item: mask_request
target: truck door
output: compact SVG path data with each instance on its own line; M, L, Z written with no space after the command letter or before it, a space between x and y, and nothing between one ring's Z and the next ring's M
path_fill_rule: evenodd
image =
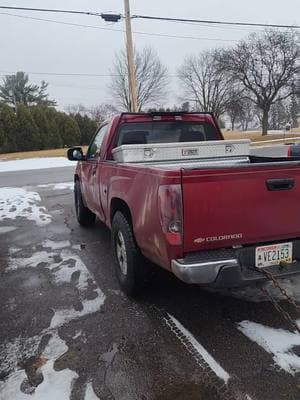
M84 198L86 202L88 207L100 217L100 219L103 219L103 212L100 201L99 194L99 190L101 175L101 168L102 164L99 159L99 156L102 142L107 130L108 125L107 124L100 127L93 139L88 149L82 172L83 176L82 183L83 187L82 187Z

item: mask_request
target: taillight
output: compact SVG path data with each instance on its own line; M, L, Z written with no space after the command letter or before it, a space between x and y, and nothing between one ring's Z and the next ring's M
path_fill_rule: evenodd
M288 149L287 156L290 157L291 157L291 146L289 146Z
M158 197L160 217L160 220L163 231L166 235L168 242L172 245L182 245L183 241L182 228L182 198L181 185L163 185L159 187Z

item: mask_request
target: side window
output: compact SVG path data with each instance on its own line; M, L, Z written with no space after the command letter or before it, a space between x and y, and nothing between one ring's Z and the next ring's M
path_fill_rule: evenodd
M98 158L100 151L102 142L105 135L107 131L108 125L105 125L100 128L96 134L92 142L89 147L87 155L87 159L89 160L93 160Z

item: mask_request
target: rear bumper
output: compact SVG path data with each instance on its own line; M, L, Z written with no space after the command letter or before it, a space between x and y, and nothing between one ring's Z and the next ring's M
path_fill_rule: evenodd
M256 249L253 247L241 250L215 251L200 253L197 261L197 255L188 255L185 259L172 260L171 268L173 273L181 280L187 283L218 288L228 288L241 287L265 281L267 277L251 268L254 264L254 260L251 256ZM279 266L273 266L265 269L270 272L276 277L288 277L300 274L300 258L295 260L292 264L283 267ZM298 241L293 243L295 247L300 248L300 242Z

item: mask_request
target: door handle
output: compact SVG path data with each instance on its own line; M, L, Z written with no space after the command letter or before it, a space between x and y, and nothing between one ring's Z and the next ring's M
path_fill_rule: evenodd
M271 179L266 181L266 185L269 191L277 191L290 190L294 188L295 183L294 179L290 178L285 178L287 179Z

